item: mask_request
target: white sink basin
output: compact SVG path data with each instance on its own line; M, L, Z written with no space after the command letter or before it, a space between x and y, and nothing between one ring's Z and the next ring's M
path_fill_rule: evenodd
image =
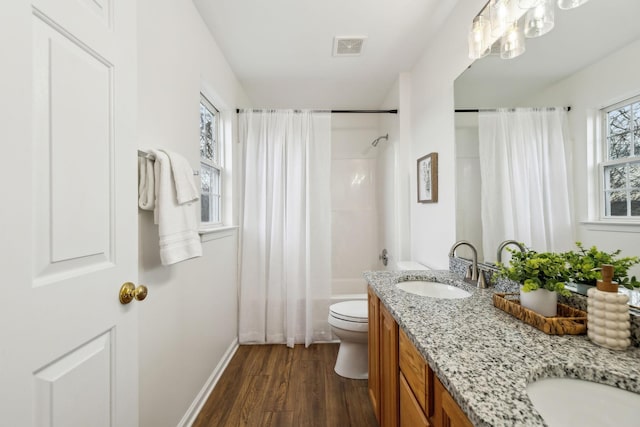
M432 281L405 281L397 283L398 288L413 294L435 298L448 299L459 299L468 297L472 294L464 290L454 286Z
M596 426L601 427L605 426L618 427L639 425L638 410L640 406L640 395L611 386L582 380L563 378L549 378L536 381L527 385L527 393L534 406L549 427L579 426L583 427Z

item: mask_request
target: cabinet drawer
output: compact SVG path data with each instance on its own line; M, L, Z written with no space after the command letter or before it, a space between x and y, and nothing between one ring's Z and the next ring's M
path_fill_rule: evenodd
M429 427L430 425L422 409L415 398L402 372L399 375L400 379L399 383L400 391L400 427Z
M427 365L422 356L408 338L401 328L399 339L399 363L400 369L404 376L408 385L413 392L422 410L428 413L427 402Z

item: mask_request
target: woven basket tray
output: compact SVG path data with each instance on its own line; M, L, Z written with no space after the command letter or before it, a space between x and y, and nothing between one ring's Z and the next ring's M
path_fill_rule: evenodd
M529 309L522 307L518 298L513 298L520 295L517 293L497 293L493 295L493 302L494 306L504 311L546 333L552 335L562 335L567 334L572 335L585 334L587 330L587 312L562 304L557 305L557 317L545 317Z

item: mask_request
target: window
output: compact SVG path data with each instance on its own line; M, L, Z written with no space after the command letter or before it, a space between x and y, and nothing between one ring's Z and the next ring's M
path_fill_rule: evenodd
M209 225L221 224L221 184L222 170L219 137L219 112L205 97L201 95L200 108L200 151L201 167L200 171L201 183L201 223Z
M604 207L603 211L606 218L626 218L640 219L640 96L608 108L604 110L604 160L601 164L602 183Z

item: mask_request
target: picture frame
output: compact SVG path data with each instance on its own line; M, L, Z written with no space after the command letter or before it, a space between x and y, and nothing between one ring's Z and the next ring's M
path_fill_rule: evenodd
M436 203L438 200L438 154L434 152L417 159L417 199L418 203Z

